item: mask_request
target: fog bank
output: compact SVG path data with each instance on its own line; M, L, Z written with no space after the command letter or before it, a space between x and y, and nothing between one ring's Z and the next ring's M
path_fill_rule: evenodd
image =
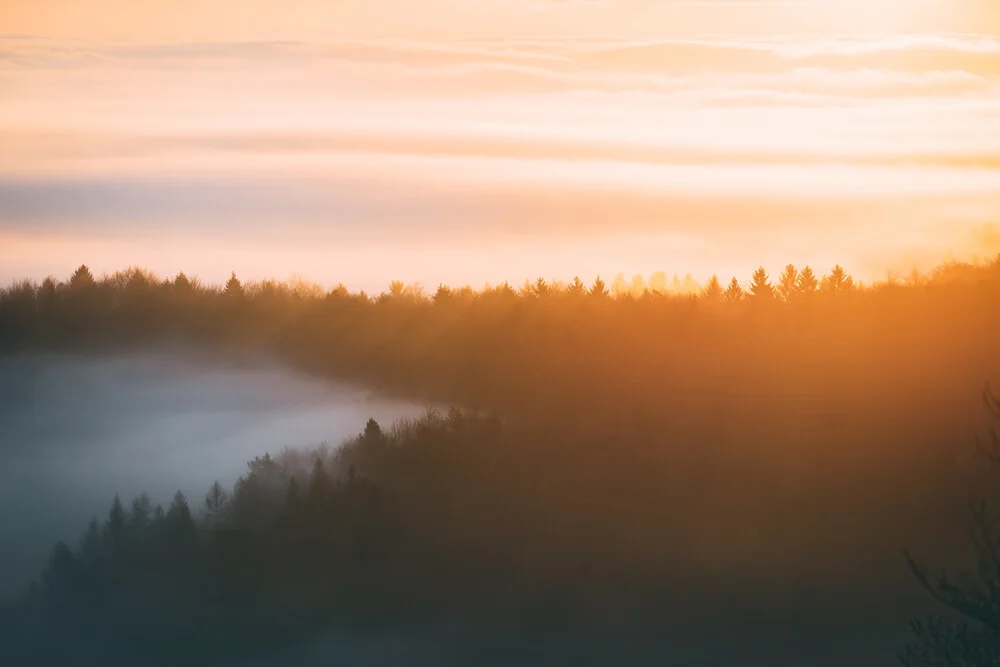
M92 516L103 518L116 492L127 506L135 495L145 491L165 507L178 487L187 495L193 508L198 508L208 487L217 479L229 488L253 457L287 448L336 443L360 431L370 416L385 424L422 411L417 405L378 398L358 387L307 377L272 363L224 360L207 356L149 353L98 357L71 355L32 355L0 357L0 536L0 596L17 591L34 577L54 542L63 538L73 544Z

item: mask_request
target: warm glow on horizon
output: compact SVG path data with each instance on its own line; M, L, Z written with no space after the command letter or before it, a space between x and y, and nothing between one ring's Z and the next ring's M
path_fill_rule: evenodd
M777 272L787 261L824 271L839 262L865 281L941 261L995 255L1000 186L1000 8L987 0L441 0L416 6L403 0L250 2L13 0L0 6L0 280L65 274L84 261L106 270L139 263L166 275L181 270L218 280L237 268L250 278L301 276L373 290L391 281L471 283L655 272L747 277L758 264Z

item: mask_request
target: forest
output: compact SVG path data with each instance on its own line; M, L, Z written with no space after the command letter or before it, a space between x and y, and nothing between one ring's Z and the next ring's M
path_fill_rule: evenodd
M432 294L397 281L377 297L300 282L241 282L235 273L224 286L208 286L182 274L167 280L135 267L97 278L83 265L67 281L17 282L0 292L0 354L187 347L234 355L264 355L320 377L346 379L394 395L454 407L390 426L370 420L359 435L334 449L261 453L231 490L216 483L202 500L177 495L165 509L144 496L114 499L107 517L88 526L77 544L58 544L32 590L0 609L4 644L34 665L98 655L107 664L243 664L323 636L443 636L456 664L714 664L710 647L729 643L743 665L905 664L909 667L1000 665L1000 537L994 515L1000 405L986 383L1000 376L1000 262L952 263L904 279L859 285L839 265L824 276L789 266L773 280L762 267L745 283L670 286L664 279L562 284L539 279L522 287L439 288ZM741 621L727 628L713 621L720 609Z

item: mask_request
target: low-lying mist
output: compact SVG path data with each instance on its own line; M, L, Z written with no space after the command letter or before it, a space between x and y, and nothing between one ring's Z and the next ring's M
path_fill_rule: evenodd
M359 431L370 417L387 422L422 411L415 404L383 399L355 386L308 377L264 360L223 360L215 356L172 352L96 356L36 354L0 357L0 534L0 596L14 593L29 583L57 540L73 541L91 516L103 517L115 493L126 503L144 490L165 507L179 487L196 507L215 479L228 487L245 471L247 461L266 452L279 453L283 448L336 444Z

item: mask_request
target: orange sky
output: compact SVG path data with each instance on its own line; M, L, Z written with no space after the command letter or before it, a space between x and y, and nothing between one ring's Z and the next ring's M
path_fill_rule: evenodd
M407 0L89 0L6 0L0 7L0 23L6 33L148 40L310 39L396 37L427 39L555 35L657 37L714 32L752 34L837 32L930 31L995 32L1000 11L992 0L425 0L417 4Z
M784 263L843 264L865 279L954 256L1000 252L988 243L1000 196L1000 3L981 0L528 0L363 1L5 0L0 9L0 280L65 273L84 260L101 272L135 262L169 274L182 269L216 281L235 269L250 277L301 275L376 290L391 280L472 282L657 272L747 276L760 263L777 272Z

